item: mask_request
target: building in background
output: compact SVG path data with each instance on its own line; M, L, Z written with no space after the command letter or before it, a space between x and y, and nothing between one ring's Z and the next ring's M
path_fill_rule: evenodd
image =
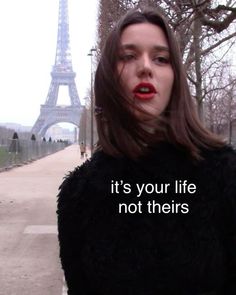
M53 141L61 140L65 141L64 140L68 141L72 143L77 142L77 140L78 128L75 127L74 129L64 128L58 125L53 125L48 129L45 138L48 140L50 136Z

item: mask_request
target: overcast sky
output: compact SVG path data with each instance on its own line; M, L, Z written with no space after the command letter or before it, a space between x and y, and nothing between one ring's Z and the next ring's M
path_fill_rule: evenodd
M13 122L28 126L32 126L35 122L40 112L40 105L45 103L51 80L50 72L54 63L55 59L57 36L58 18L59 0L9 0L5 1L1 1L0 20L0 34L1 38L0 55L1 59L0 68L0 123L5 122ZM90 58L88 55L90 48L94 46L96 41L97 19L97 5L98 0L89 0L85 1L77 0L68 0L71 49L72 55L73 68L76 73L76 84L81 101L86 95L87 90L90 86Z

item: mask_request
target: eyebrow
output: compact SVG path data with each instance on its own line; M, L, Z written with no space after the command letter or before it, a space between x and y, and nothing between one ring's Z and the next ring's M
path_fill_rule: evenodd
M121 45L120 48L122 50L129 49L133 50L137 50L138 48L139 47L133 44L123 44L125 45ZM157 51L165 51L169 52L169 48L165 46L160 45L156 45L152 47L154 48L153 49Z

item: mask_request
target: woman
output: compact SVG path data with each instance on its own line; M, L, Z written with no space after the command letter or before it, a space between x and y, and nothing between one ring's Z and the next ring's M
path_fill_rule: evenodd
M90 160L70 173L61 186L58 202L58 224L61 260L68 288L68 294L131 295L172 294L191 295L236 294L236 181L236 157L234 151L202 127L196 116L181 62L180 54L175 38L163 16L158 12L151 10L135 10L130 11L118 23L109 35L98 66L95 79L96 115L99 139L97 151Z

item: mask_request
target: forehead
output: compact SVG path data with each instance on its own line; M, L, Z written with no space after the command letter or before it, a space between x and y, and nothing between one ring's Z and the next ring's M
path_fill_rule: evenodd
M134 24L130 25L123 30L120 40L121 46L124 46L128 44L133 44L142 46L143 45L147 44L151 45L156 46L156 45L166 47L168 48L168 42L165 34L162 28L156 25L149 23L142 23L138 24Z

